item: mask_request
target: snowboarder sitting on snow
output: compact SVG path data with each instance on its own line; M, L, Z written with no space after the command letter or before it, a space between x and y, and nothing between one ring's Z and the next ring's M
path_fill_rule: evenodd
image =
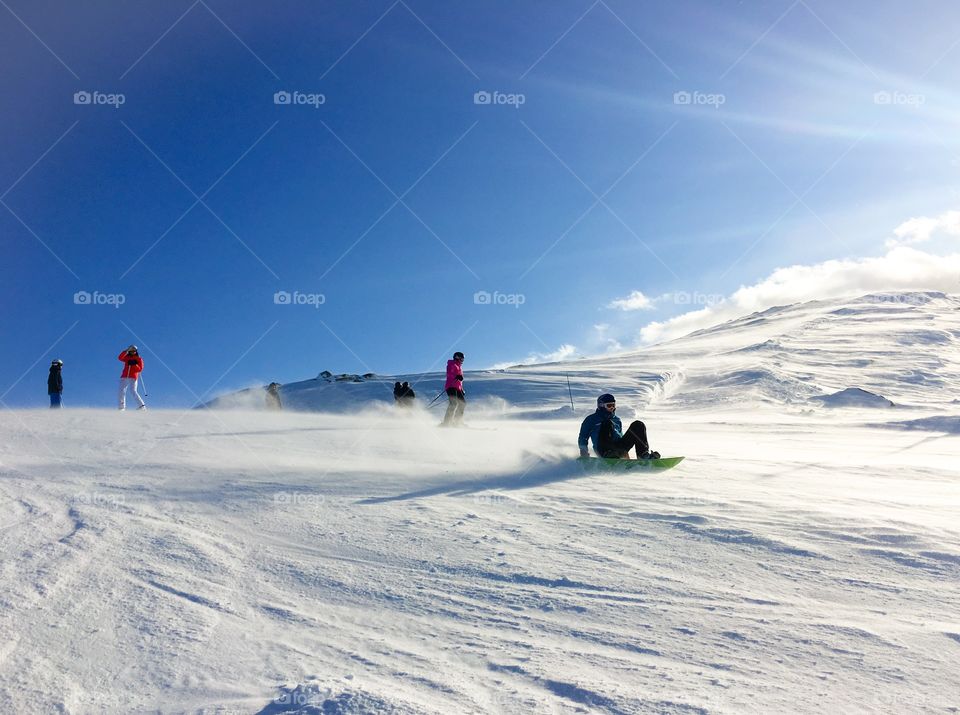
M604 458L629 458L629 450L635 447L638 459L659 459L660 453L650 451L645 426L642 421L633 421L624 435L621 420L615 415L616 403L613 395L606 393L597 398L597 410L583 420L579 434L578 443L581 457L588 457L588 439L592 441L595 453Z
M57 409L62 407L61 398L63 390L62 372L63 360L56 359L51 362L48 378L48 393L50 400L50 408Z

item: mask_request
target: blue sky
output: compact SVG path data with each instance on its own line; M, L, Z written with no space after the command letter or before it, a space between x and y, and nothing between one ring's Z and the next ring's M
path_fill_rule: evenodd
M911 217L939 215L957 205L959 7L949 2L795 1L634 3L621 0L463 3L403 1L236 3L219 0L66 4L39 0L2 0L0 11L1 104L0 235L3 240L0 387L4 406L45 405L45 370L54 356L65 360L66 404L113 405L120 348L139 343L153 405L183 406L223 389L312 377L320 371L398 373L438 369L455 348L467 353L467 369L565 352L583 354L636 344L643 326L690 311L690 301L661 296L723 296L762 281L779 267L882 255L895 228ZM645 310L620 311L608 305L635 292L658 299ZM297 93L303 103L275 104L276 92Z

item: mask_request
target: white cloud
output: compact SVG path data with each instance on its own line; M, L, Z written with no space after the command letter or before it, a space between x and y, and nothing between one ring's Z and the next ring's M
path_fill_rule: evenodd
M611 326L605 323L593 325L593 331L590 337L588 346L589 354L622 352L624 348L617 338L610 335Z
M637 339L642 346L682 337L690 333L776 306L816 300L883 292L932 290L947 293L960 293L960 253L939 255L895 242L883 256L827 261L812 265L795 265L776 269L767 277L750 286L742 286L731 295L680 291L649 298L639 290L609 303L605 307L629 313L669 305L698 308L666 320L649 322L636 334L636 318L623 318L593 325L589 334L583 337L580 349L567 343L552 353L532 353L522 360L492 366L500 369L514 365L562 361L582 356L624 352ZM939 232L960 236L960 211L948 211L934 217L914 217L897 227L894 232L903 244L926 241Z
M942 232L949 235L960 236L960 211L952 210L935 217L914 217L904 222L894 230L897 240L889 241L888 245L914 244L927 241L936 233Z
M751 286L742 287L722 303L684 314L668 320L651 322L641 330L640 339L646 344L668 340L754 312L777 306L813 300L884 291L930 290L954 293L960 291L960 254L938 255L903 246L892 248L885 256L856 259L832 260L813 265L798 265L777 269L767 278Z
M634 290L627 297L616 299L610 302L607 307L613 309L618 309L624 311L649 310L654 308L653 301L641 292Z
M543 362L550 362L563 360L576 355L577 351L576 347L570 344L563 344L558 350L543 356Z

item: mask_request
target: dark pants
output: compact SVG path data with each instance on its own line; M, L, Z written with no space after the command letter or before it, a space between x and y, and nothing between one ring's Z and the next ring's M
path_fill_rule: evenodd
M55 409L57 408L61 408L62 404L61 397L61 393L49 393L50 403L50 407Z
M625 458L629 456L629 449L636 448L638 459L641 455L649 452L649 447L645 424L641 421L634 421L630 425L621 438L606 446L601 455L606 458Z
M442 425L457 425L462 423L463 415L465 407L465 396L462 390L458 390L455 388L448 388L446 392L449 401Z

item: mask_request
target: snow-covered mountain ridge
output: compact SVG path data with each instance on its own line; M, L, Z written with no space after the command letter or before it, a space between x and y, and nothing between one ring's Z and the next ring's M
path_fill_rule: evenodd
M666 343L641 350L556 363L517 366L500 370L466 371L467 397L487 414L530 415L532 411L559 417L568 416L571 391L577 411L588 408L600 392L613 391L621 401L640 408L653 402L660 408L697 408L748 401L795 406L832 403L810 400L857 387L898 404L929 407L949 405L960 393L960 297L932 292L872 294L849 299L816 301L767 309ZM355 409L357 402L392 402L393 381L410 381L421 398L432 399L442 388L444 375L439 373L374 376L355 382L321 377L283 385L283 402L291 409L338 412ZM260 388L221 396L207 404L212 407L256 408L264 404Z

